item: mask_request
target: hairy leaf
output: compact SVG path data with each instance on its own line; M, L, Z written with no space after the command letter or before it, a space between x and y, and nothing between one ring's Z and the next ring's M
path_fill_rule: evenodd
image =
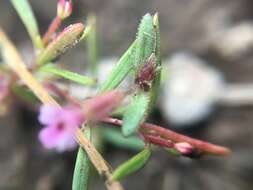
M156 65L156 72L154 80L152 82L151 89L150 91L151 95L150 109L153 107L156 101L158 94L158 93L160 90L161 73L162 69L161 58L160 39L160 32L159 21L158 14L156 13L153 18L153 24L155 32L155 47Z
M134 63L136 68L140 68L144 63L149 56L150 56L154 49L154 36L153 23L152 16L149 14L145 14L147 15L144 15L139 26L137 35L136 39L136 43L135 56ZM136 72L138 72L138 69L136 69Z
M123 121L122 132L124 136L128 136L134 134L138 129L141 123L142 123L146 116L146 110L148 110L148 107L150 100L146 93L144 93L140 91L139 93L132 97L131 101L123 116Z
M134 54L134 61L135 71L136 77L138 77L143 68L149 58L154 51L156 45L155 40L155 34L154 30L153 19L150 14L146 14L142 19L138 29ZM137 131L140 125L146 118L149 112L150 108L151 98L151 94L143 91L141 88L137 93L132 99L131 102L123 116L123 122L122 131L125 136L131 135Z

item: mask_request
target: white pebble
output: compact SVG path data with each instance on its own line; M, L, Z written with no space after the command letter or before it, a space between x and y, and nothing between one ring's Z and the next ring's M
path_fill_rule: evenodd
M216 97L217 93L223 85L223 78L220 72L209 66L202 60L189 53L182 52L174 54L171 58L164 61L164 67L168 67L168 76L165 82L164 82L162 99L161 103L161 107L164 115L170 122L176 125L188 125L193 124L207 117L212 110Z

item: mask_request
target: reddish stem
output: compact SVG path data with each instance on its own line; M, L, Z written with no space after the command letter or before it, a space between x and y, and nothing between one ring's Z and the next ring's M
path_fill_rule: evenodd
M60 26L62 22L61 23L61 19L57 16L56 16L51 23L48 28L46 32L43 37L43 43L45 46L49 43L50 39L52 36Z
M160 136L156 136L144 134L142 134L143 137L145 141L153 144L168 148L172 148L174 147L174 143L172 141L165 139L161 138Z
M158 135L174 142L186 142L190 144L196 148L210 154L217 155L225 156L229 154L231 152L228 148L216 145L200 140L195 139L184 135L180 134L168 129L152 124L148 123L143 123L145 124L142 124L140 129L139 132L143 134ZM106 118L102 121L104 122L120 126L123 124L122 120L117 119L113 118Z

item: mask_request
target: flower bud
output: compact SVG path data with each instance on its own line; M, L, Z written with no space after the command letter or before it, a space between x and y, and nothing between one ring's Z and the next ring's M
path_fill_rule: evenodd
M96 96L84 102L83 110L84 108L84 114L87 120L94 121L98 121L102 119L108 115L116 108L120 105L125 96L125 95L122 91L116 90L112 90L114 91L107 92L103 94Z
M72 4L71 0L58 0L57 9L57 16L61 19L63 20L64 19L70 16L72 12Z
M175 143L174 148L179 152L184 155L188 155L192 153L194 151L194 147L188 143L186 142L181 142L179 143Z

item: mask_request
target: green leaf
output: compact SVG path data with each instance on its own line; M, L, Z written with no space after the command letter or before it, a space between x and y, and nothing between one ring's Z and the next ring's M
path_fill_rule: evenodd
M126 110L126 111L123 116L123 121L122 132L124 136L129 136L137 132L138 129L142 122L145 120L150 100L146 93L144 93L140 91L134 96L133 96L129 105Z
M72 190L87 190L88 188L89 177L90 171L90 166L91 164L88 156L84 150L80 147L78 151L78 152L75 165L74 174L72 184ZM86 129L85 130L84 132L86 136L90 141L91 137L91 130L89 127L85 126L82 127Z
M51 64L48 64L40 68L40 71L53 74L78 83L84 85L95 85L96 83L96 79L93 79L70 71L62 69L56 66Z
M35 17L28 0L11 0L11 2L25 26L33 42L34 46L38 48L42 48L43 46L43 44L40 36L37 22Z
M160 31L159 20L158 13L156 13L153 18L153 24L155 32L155 48L156 62L157 66L161 66L161 54L160 39Z
M128 49L123 55L117 63L109 75L106 81L103 82L100 88L100 92L110 91L111 90L117 87L125 78L133 68L133 63L134 59L133 54L135 50L136 42L135 40Z
M151 151L150 147L146 147L145 149L133 157L129 160L120 165L113 173L112 178L114 180L119 180L137 171L143 167L146 163L150 157L151 153Z
M134 150L140 151L141 150L144 148L144 142L139 138L133 136L128 138L124 137L120 131L121 130L119 130L112 128L108 128L108 126L100 126L104 129L102 131L103 137L105 140L105 141L110 143L121 148L129 149Z
M130 104L123 116L123 122L122 131L125 136L131 135L138 131L139 127L146 118L151 110L153 104L154 98L157 92L157 91L153 90L153 82L152 80L151 88L148 92L144 92L143 88L139 90L136 95L132 99ZM146 14L142 19L140 24L138 30L134 55L135 67L135 72L137 76L149 58L156 49L157 42L156 41L155 25L153 23L153 19L150 14Z
M137 35L136 42L135 56L134 63L136 68L141 68L149 56L150 56L154 49L154 38L153 21L152 16L149 14L145 14L147 15L144 15L139 26ZM138 69L136 69L136 73L138 73Z
M73 47L79 42L82 35L84 31L84 26L82 23L78 23L76 24L70 25L61 32L56 38L56 39L51 42L38 56L36 60L36 62L38 65L42 65L49 62L54 60L64 53L69 49Z
M162 69L161 56L160 39L160 32L159 21L158 14L156 13L153 18L153 23L155 34L155 49L156 63L156 67L157 69L156 74L151 86L150 93L151 98L150 105L150 109L154 106L159 92L160 92L161 74Z
M113 89L117 87L124 79L132 69L136 67L139 69L144 62L151 54L154 48L154 38L153 23L152 18L150 14L146 14L143 18L139 27L139 32L138 30L137 38L123 55L115 66L105 82L101 85L100 90L100 92L108 91ZM137 73L138 69L135 69L136 73Z
M90 65L91 70L95 75L97 72L97 40L96 35L96 19L95 15L89 15L87 24L90 26L91 26L89 33L87 37L87 43L88 57L88 61Z

